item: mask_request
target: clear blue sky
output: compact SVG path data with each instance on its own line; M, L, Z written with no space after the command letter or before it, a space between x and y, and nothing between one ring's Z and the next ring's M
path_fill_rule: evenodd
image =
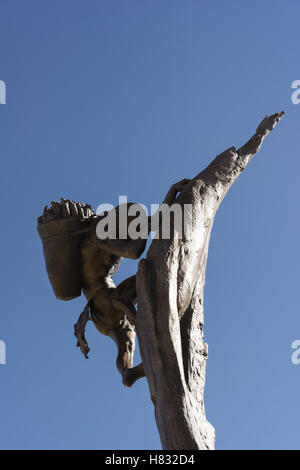
M115 368L115 347L110 339L99 335L91 323L86 334L92 350L88 362L74 345L73 325L84 304L83 298L68 303L55 300L44 268L41 243L36 230L36 220L45 204L62 196L97 206L103 202L117 204L119 195L128 195L129 200L147 204L160 202L171 184L182 178L193 177L216 155L230 146L244 144L264 115L285 109L287 114L225 199L216 218L211 240L207 271L205 305L205 337L209 345L206 394L207 417L216 429L216 448L221 449L299 448L299 407L300 367L291 364L291 341L300 338L299 297L299 149L300 107L291 103L291 83L300 77L298 54L300 6L298 0L220 1L170 0L0 1L1 80L7 83L7 105L0 105L1 133L1 296L0 339L7 343L7 365L0 365L0 447L7 449L147 449L160 447L146 380L141 381L131 390L125 389ZM137 262L125 260L117 277L118 281L136 272Z

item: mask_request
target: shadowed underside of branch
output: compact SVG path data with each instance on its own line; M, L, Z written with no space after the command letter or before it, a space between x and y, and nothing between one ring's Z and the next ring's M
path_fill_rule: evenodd
M217 209L232 184L259 149L264 139L279 121L283 112L266 117L258 127L255 134L244 146L237 150L233 147L221 154L184 189L175 201L182 206L189 204L192 210L188 214L187 230L182 240L175 230L171 239L165 240L159 239L153 240L146 258L140 261L137 276L138 309L137 318L137 329L141 354L155 410L155 416L163 448L171 450L178 449L214 449L214 429L206 418L204 406L204 392L207 355L207 346L203 339L203 293L210 232Z

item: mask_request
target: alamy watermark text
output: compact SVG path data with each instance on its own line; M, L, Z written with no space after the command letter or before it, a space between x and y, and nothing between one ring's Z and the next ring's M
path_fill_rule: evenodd
M5 365L6 363L6 343L2 340L0 340L0 365Z
M0 80L0 104L6 104L6 83L2 80Z
M293 104L297 104L296 105L300 103L300 80L294 80L292 83L291 88L295 90L292 94L291 96L291 100Z
M108 239L112 240L117 239L123 240L128 239L134 240L141 239L147 239L150 233L150 238L170 239L175 232L179 239L188 238L189 228L191 225L192 214L193 208L191 204L180 204L176 203L170 204L151 204L151 215L149 216L147 208L145 205L137 203L127 203L127 196L119 196L119 204L116 208L110 204L102 204L98 207L96 212L98 216L101 216L96 229L97 237L102 240Z

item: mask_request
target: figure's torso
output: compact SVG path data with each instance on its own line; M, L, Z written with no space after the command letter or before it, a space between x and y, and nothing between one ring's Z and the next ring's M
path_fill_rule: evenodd
M111 299L115 292L116 287L111 277L117 272L122 258L118 256L108 253L97 246L97 239L88 235L84 240L81 247L82 267L82 274L83 290L84 294L88 300L92 299L91 310L94 322L99 331L104 334L108 334L109 330L114 327L117 322L123 317L122 313L117 311L112 305Z
M112 276L117 272L122 258L118 256L108 253L97 246L97 239L89 236L84 239L81 247L82 269L82 273L83 289L84 293L88 299L94 296L98 290L104 287L110 287L114 288L115 286L112 280Z

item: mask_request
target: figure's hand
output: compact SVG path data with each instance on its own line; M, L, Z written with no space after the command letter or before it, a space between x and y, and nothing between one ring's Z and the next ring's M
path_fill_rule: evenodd
M191 181L191 179L182 179L182 180L174 184L173 184L171 188L177 193L182 191Z
M266 116L256 129L256 133L264 136L274 129L275 125L279 122L281 118L285 113L283 110L282 112L276 113L270 116Z
M191 180L189 179L184 179L172 185L169 190L162 204L172 205L177 196L178 193L182 191L189 184ZM155 215L156 214L152 215L153 221L155 216Z

